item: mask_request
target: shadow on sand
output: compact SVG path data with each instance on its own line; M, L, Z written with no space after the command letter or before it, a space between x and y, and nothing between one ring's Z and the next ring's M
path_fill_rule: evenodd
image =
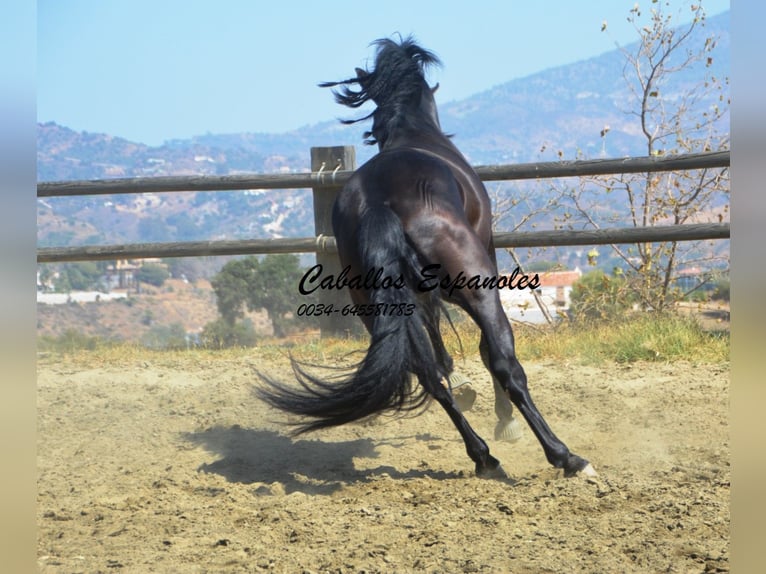
M217 427L198 432L186 433L183 438L188 441L220 456L215 462L201 465L199 471L218 474L230 482L249 484L260 483L267 485L277 482L282 484L286 493L299 492L310 494L330 494L349 482L366 482L385 474L395 478L415 478L427 476L437 480L464 478L463 472L448 472L428 470L410 470L404 473L390 466L359 470L354 466L354 458L378 458L376 447L386 444L396 446L405 439L378 441L367 439L333 442L326 442L314 439L294 439L273 431L248 429L236 425L227 428ZM430 441L441 440L430 435L419 435L411 438ZM254 490L254 494L270 494L269 488L263 485Z

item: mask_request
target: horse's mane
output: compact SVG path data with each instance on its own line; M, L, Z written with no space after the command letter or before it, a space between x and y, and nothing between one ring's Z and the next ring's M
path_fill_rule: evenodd
M412 108L412 103L419 103L423 89L430 89L425 80L425 72L428 66L442 64L435 54L417 45L410 35L398 43L390 39L379 39L371 44L377 47L374 70L368 71L356 68L357 76L343 81L321 83L319 87L329 87L342 86L339 90L333 90L336 102L356 109L371 99L377 106L376 110L361 118L350 120L340 120L346 125L373 118L372 130L364 133L365 143L372 145L384 141L390 133L391 127L406 117L406 112ZM352 85L359 85L359 90L351 89Z

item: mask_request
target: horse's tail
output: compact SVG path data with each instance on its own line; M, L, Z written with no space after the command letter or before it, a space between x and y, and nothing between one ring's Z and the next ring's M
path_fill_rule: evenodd
M370 346L363 360L358 364L354 373L344 378L326 381L308 374L293 360L293 369L301 387L295 389L265 378L267 385L258 390L259 396L273 407L312 419L297 424L296 434L355 421L385 412L397 412L416 409L425 403L434 385L441 384L440 379L448 375L448 367L444 365L446 353L436 353L430 341L437 341L442 350L438 324L442 305L435 290L417 296L418 281L422 280L417 254L407 242L400 220L387 206L372 207L362 216L359 227L359 243L363 278L367 272L383 271L382 278L404 279L395 285L371 290L370 303L375 310ZM411 374L416 376L421 385L413 385Z

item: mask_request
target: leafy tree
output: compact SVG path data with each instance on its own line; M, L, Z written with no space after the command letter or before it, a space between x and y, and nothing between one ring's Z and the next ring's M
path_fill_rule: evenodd
M729 85L725 74L716 72L718 39L705 31L705 13L700 3L687 4L683 9L690 12L692 17L688 24L677 26L668 1L652 0L649 10L643 11L637 3L627 14L639 41L621 49L623 56L623 91L611 96L622 103L624 115L616 120L617 126L604 125L599 132L603 156L613 137L620 145L637 134L649 157L729 150ZM569 179L550 180L530 192L516 182L513 189L500 189L493 198L493 212L505 231L528 230L552 218L555 229L596 229L616 226L649 227L662 225L728 221L730 199L728 169L717 169L583 177L573 187ZM588 264L608 270L618 266L623 269L627 289L635 294L642 308L661 310L670 308L699 285L685 291L677 288L677 271L684 267L722 268L728 264L728 255L718 242L654 242L641 244L604 246L587 252ZM548 149L547 142L539 152L556 153L558 161L565 160L563 150ZM507 251L517 266L520 260L514 250ZM542 248L559 253L556 248Z
M78 262L68 263L62 266L59 271L59 278L55 283L55 287L57 291L61 292L90 290L98 288L101 284L103 273L102 267L96 262L87 261L83 262Z
M164 283L170 276L169 272L165 266L153 263L144 263L141 267L135 274L136 280L145 283L159 287L163 285Z
M47 286L53 282L55 276L53 267L51 265L43 264L38 266L39 276L39 280L41 284Z
M216 297L217 307L222 319L231 326L238 320L244 317L244 312L251 286L255 281L254 277L258 264L257 257L251 256L246 258L231 261L225 264L221 270L211 281Z
M302 273L297 255L289 254L276 254L263 257L258 268L255 279L249 292L248 307L251 310L262 308L266 310L273 325L276 336L284 336L287 325L286 314L295 310L300 301L300 296L297 289Z
M285 315L297 307L298 299L297 288L302 272L299 266L299 257L291 254L275 254L266 256L261 260L253 256L228 262L211 281L216 297L219 312L223 320L231 326L244 316L244 310L254 311L258 309L265 309L274 328L275 335L284 336L287 323Z

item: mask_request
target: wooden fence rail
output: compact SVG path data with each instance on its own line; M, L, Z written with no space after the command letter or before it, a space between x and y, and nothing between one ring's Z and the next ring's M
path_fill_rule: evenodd
M336 190L353 174L353 169L339 169L348 166L342 162L333 169L315 161L311 173L297 174L163 177L54 182L40 182L37 188L37 197L54 197L111 194L126 194L257 189L278 189L313 188L317 199L317 190ZM103 260L282 253L333 253L337 250L333 236L317 234L319 237L184 242L180 243L143 243L103 246L53 247L38 248L36 261L43 263L90 260ZM510 180L683 170L722 168L730 166L730 151L662 157L648 157L532 163L500 166L479 166L475 169L484 181ZM509 233L499 232L494 235L496 248L634 243L729 238L730 224L696 224L645 228L615 228L595 230L565 230ZM312 158L317 150L340 154L352 152L352 146L334 148L312 148ZM353 162L353 152L350 158L344 155L346 163Z
M335 170L331 167L319 172L292 174L252 174L221 176L172 176L145 178L130 178L51 182L40 182L37 187L37 197L151 193L261 189L292 189L334 187L342 185L349 179L354 170ZM730 166L730 151L722 151L662 157L643 157L534 163L494 166L475 166L477 173L485 181L516 180L546 178L575 177L597 175L721 168Z
M74 261L216 256L283 253L333 253L337 252L335 238L331 236L304 238L260 239L157 243L141 243L107 246L60 247L39 248L37 258L38 263L50 263ZM619 244L653 242L725 239L730 237L730 224L691 224L642 228L612 228L593 230L561 230L530 232L499 232L494 234L495 248Z

